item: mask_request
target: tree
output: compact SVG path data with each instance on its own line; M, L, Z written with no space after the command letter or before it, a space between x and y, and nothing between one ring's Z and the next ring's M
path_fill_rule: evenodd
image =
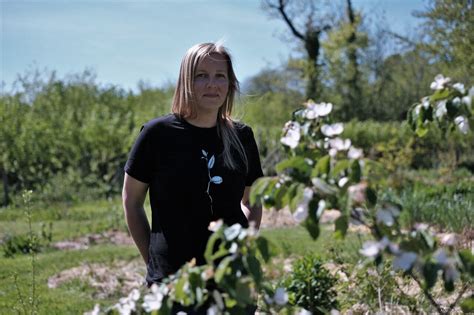
M320 15L316 7L316 1L302 1L280 0L265 0L263 7L272 17L282 19L286 24L295 38L302 43L306 54L304 66L304 76L306 80L306 98L317 99L321 96L322 87L319 78L321 66L319 62L321 44L320 39L323 33L328 31L332 26L327 22L329 18Z
M338 104L337 113L341 120L346 121L355 118L364 118L362 87L363 76L360 70L359 61L360 50L366 48L368 44L368 38L366 33L361 31L362 18L360 14L354 11L351 0L346 0L346 5L345 16L340 19L336 27L328 32L328 37L323 43L325 64L327 69L328 81L331 82L332 94L338 95L338 99L333 101Z
M472 52L474 45L474 15L473 0L432 0L428 5L426 11L414 13L416 16L424 20L422 27L425 37L421 47L434 57L434 61L440 63L444 69L443 73L464 82L468 84L472 84L472 74L474 71L474 55Z

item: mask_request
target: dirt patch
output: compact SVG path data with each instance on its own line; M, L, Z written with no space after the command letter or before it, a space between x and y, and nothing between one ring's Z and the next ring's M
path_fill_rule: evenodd
M121 231L115 230L111 230L100 233L94 234L90 234L71 240L61 241L53 243L51 247L61 250L81 250L88 249L90 245L102 244L129 245L134 245L132 238L126 233Z
M95 263L97 264L85 264L62 271L48 279L48 287L52 289L76 279L94 288L94 298L101 299L109 297L119 293L123 296L128 295L132 289L142 286L144 282L145 266L141 260L136 260L132 261L121 261L115 262L110 265Z

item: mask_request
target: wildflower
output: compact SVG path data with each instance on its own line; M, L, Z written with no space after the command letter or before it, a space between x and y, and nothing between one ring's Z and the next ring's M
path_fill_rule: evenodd
M459 97L455 97L452 101L453 105L457 107L459 107L459 104L460 106L462 102L460 98Z
M396 270L400 270L407 271L411 269L419 256L416 253L412 252L402 252L401 254L397 255L393 262L393 268Z
M308 119L314 119L328 115L332 110L333 105L330 103L325 103L323 102L318 104L313 102L312 100L311 100L306 103L305 104L307 108L303 111L303 116Z
M218 305L213 305L207 309L206 315L216 315L220 314L219 310L217 306Z
M464 116L457 116L454 121L456 125L457 125L459 129L463 134L467 134L469 131L469 123L466 117Z
M326 124L321 127L321 131L325 136L330 137L341 134L343 131L344 130L343 123L336 123L334 124L328 125Z
M281 143L293 149L297 147L298 144L301 137L300 131L301 125L297 122L290 121L285 124L285 129L286 131L284 137L281 138Z
M434 77L435 81L432 82L430 86L431 89L436 90L440 90L445 88L445 85L451 81L452 80L448 77L445 78L442 74L438 74L438 75Z

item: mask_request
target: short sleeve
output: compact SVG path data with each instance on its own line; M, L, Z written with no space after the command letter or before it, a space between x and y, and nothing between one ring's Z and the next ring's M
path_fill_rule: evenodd
M132 148L127 161L125 165L124 170L127 174L136 179L142 182L146 183L150 183L151 179L151 169L152 153L153 155L151 143L152 133L150 128L145 125L141 129L139 134Z
M255 139L252 129L250 127L246 127L246 134L244 148L245 146L247 156L248 164L248 170L247 175L245 181L245 186L251 186L255 180L263 176L258 148Z

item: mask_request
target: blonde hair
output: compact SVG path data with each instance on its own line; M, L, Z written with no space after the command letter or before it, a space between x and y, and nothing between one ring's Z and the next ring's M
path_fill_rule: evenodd
M233 69L231 57L226 48L219 43L202 43L193 46L187 51L181 62L180 71L178 80L172 103L172 112L183 118L196 118L197 114L197 106L193 86L196 69L199 63L206 57L212 54L218 54L224 58L227 62L227 67L229 84L226 98L223 104L219 109L217 119L217 128L218 136L222 139L224 148L223 153L225 167L235 170L239 168L236 160L232 153L235 150L243 163L247 172L248 161L242 144L237 135L234 122L231 118L235 95L239 92L239 83Z

